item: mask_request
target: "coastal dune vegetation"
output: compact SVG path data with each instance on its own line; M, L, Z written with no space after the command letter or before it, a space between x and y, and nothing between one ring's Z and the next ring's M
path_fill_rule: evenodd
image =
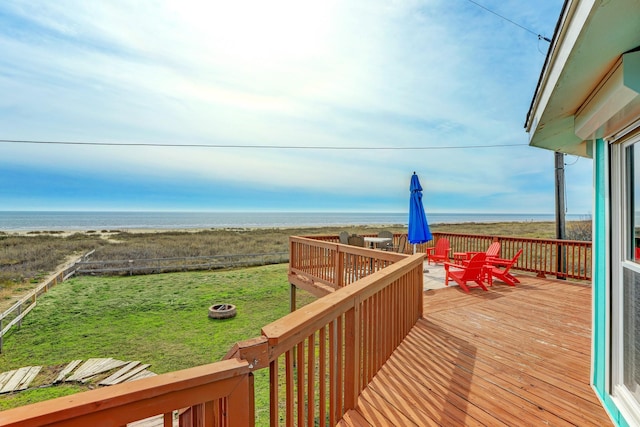
M4 309L15 300L16 295L27 292L34 287L45 277L73 257L94 250L91 261L132 260L156 258L256 254L288 251L288 238L292 235L337 235L341 230L354 234L374 234L383 229L396 233L406 233L406 225L358 225L356 226L283 228L219 228L200 230L173 230L169 231L155 230L91 230L80 232L41 231L24 233L0 232L0 310ZM435 224L431 226L432 232L454 233L499 236L515 236L531 238L555 238L555 222L519 222ZM591 240L591 224L589 219L567 222L567 238L573 240Z

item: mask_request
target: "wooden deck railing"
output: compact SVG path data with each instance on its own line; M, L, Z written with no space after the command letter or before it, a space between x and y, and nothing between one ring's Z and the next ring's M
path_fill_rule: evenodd
M512 258L521 247L524 251L513 270L533 272L539 275L550 275L560 278L583 280L591 280L592 276L591 267L591 249L592 245L590 241L526 238L507 236L478 235L434 232L432 241L416 245L416 252L424 253L427 247L432 247L439 238L444 237L450 240L452 252L484 252L492 242L497 241L501 243L501 258ZM340 240L337 235L310 236L309 238L335 244ZM413 245L407 243L405 254L413 253ZM396 233L393 240L396 244L402 234Z
M55 426L123 426L128 423L156 416L162 417L164 426L173 426L174 411L187 406L193 406L197 409L191 412L192 418L183 417L183 426L254 426L251 408L253 404L253 387L251 369L246 361L232 359L117 385L12 409L1 413L0 425L21 427L50 425Z
M497 241L501 243L500 258L512 258L520 248L523 252L512 269L522 271L533 272L541 276L552 275L561 278L584 280L591 280L591 251L592 245L590 241L581 241L549 239L526 238L506 236L490 236L444 233L434 233L434 240L428 244L432 246L437 239L444 237L449 239L453 252L485 251L492 242Z
M423 255L416 255L411 257L406 257L385 269L372 274L270 324L262 328L263 336L268 340L271 386L271 426L278 425L281 411L286 425L334 425L347 410L354 408L360 393L422 315ZM281 409L278 402L286 402Z
M387 267L404 258L406 255L382 251L373 251L363 248L341 244L312 238L296 237L290 237L290 246L289 282L293 284L313 292L313 289L307 289L309 281L335 289L341 288Z
M172 426L176 418L180 426L253 426L255 422L255 405L253 371L269 368L270 424L334 426L347 410L354 408L361 392L422 315L423 275L423 255L407 256L293 237L291 243L292 270L300 274L307 270L314 280L321 279L338 290L264 327L261 336L235 344L221 362L157 376L8 410L1 413L0 426L40 426L46 424L71 426L102 425L124 426L128 423L153 417L160 417L164 426ZM333 280L342 277L342 283Z

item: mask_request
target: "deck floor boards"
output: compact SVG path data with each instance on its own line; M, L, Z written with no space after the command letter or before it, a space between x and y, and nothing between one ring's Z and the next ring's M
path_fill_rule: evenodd
M511 288L497 281L488 293L475 288L468 294L455 287L426 291L424 299L424 315L365 389L358 401L358 406L341 425L498 426L527 425L578 426L612 426L611 422L589 384L591 341L591 287L579 284L520 275L521 284Z

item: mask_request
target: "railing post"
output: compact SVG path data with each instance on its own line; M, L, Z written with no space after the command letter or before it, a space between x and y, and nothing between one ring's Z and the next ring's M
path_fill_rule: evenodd
M345 411L356 408L359 393L360 359L360 302L358 297L355 302L354 307L345 313L345 379L345 394L344 399Z
M343 253L340 248L337 244L335 253L336 261L334 264L335 266L335 271L334 276L336 279L336 288L340 288L344 286L344 260Z
M254 384L253 379L253 374L247 374L234 390L228 397L228 412L226 415L228 416L229 426L255 426L255 409L254 402L251 397L253 396L253 388Z
M567 267L566 262L566 248L563 244L559 243L557 246L556 257L556 279L566 280Z
M297 303L296 302L296 287L294 284L290 284L290 312L292 312L296 310Z

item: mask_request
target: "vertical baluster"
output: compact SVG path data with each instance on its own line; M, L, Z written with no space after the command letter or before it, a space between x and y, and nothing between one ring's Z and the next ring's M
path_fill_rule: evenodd
M279 398L279 384L278 386L279 375L278 358L275 358L270 364L269 370L270 392L270 426L274 427L278 426L279 422L279 410L278 406Z
M338 316L336 324L336 352L337 356L336 360L337 364L336 369L336 379L337 383L336 390L336 396L335 419L337 420L342 418L343 413L343 404L344 396L343 392L344 388L343 359L344 355L343 340L344 329L343 328L343 316Z
M382 330L382 339L383 343L382 350L382 362L378 368L378 369L386 362L387 356L391 343L389 329L391 325L391 318L390 314L391 310L391 302L390 298L392 289L397 280L393 282L382 291L381 300L381 313L382 317L380 325Z
M238 385L227 398L227 406L225 414L226 422L225 426L234 427L249 426L255 424L255 413L254 402L250 400L251 395L250 391L253 387L253 382L252 375L246 374L242 379ZM214 412L212 402L205 402L205 421L207 425L212 425Z
M400 312L399 309L399 304L398 299L401 288L399 282L396 282L393 287L392 292L392 300L390 304L391 310L391 333L393 337L397 337L397 333L398 317Z
M301 427L304 423L304 415L305 404L304 393L305 389L304 384L305 377L304 354L304 343L302 342L297 345L297 364L296 368L297 372L297 408L298 420L297 425Z
M337 360L338 356L337 337L337 323L334 319L329 325L329 426L335 426L337 421L336 415L337 409L337 391L339 384L337 381Z
M375 345L372 341L372 332L373 326L371 323L371 307L368 300L363 301L362 308L361 312L364 320L361 322L362 330L361 336L363 342L361 346L365 355L363 359L363 363L362 367L366 377L371 370L370 364L366 355L371 351L371 348Z
M307 418L308 416L307 423L308 427L314 427L315 415L315 411L314 411L316 402L315 395L315 334L311 334L308 338L307 359Z
M358 376L360 368L359 360L361 338L358 333L360 328L359 322L360 310L360 302L356 299L354 307L345 313L345 403L345 410L355 409L357 400L358 387L359 381Z
M382 354L384 347L382 316L382 292L379 291L372 296L374 307L373 313L374 313L373 323L375 328L375 332L374 359L373 363L374 373L378 370L381 364Z
M285 390L286 396L285 400L286 402L285 417L286 427L294 427L294 381L293 350L290 350L285 353L285 383L286 381Z
M318 377L319 385L319 426L322 427L326 426L326 356L326 326L323 326L319 332L319 373Z
M208 401L203 404L203 416L202 425L215 425L215 421L214 401ZM228 419L224 419L225 423L222 425L228 425L229 421ZM215 403L218 404L217 400Z
M163 415L163 427L173 427L173 412L168 412Z

